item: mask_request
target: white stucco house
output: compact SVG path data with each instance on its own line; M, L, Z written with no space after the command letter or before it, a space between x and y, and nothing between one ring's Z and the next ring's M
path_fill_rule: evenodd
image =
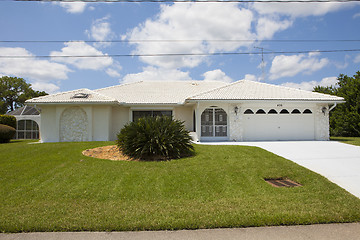
M40 129L42 142L81 141L100 141L115 140L118 132L127 123L143 116L168 115L185 122L185 126L191 133L194 139L200 141L225 141L298 140L329 140L329 111L339 103L345 102L343 98L324 94L246 80L241 80L230 84L216 81L144 81L120 85L94 90L82 89L34 98L27 101L27 103L41 109L41 125Z

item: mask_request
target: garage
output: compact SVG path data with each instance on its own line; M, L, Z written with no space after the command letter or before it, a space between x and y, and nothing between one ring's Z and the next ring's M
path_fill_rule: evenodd
M243 113L243 141L256 141L263 140L261 141L292 140L315 140L315 118L312 110L308 108L305 109L297 108L268 109L264 108L247 108Z

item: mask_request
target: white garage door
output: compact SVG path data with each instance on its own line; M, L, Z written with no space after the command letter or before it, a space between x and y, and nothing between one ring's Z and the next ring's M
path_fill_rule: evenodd
M307 109L302 110L296 109L286 109L278 110L272 109L265 111L262 109L247 109L243 114L244 125L243 136L243 141L282 140L315 140L315 130L314 115L311 110Z

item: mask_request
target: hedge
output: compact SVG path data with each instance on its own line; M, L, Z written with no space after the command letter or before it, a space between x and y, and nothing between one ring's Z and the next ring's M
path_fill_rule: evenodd
M15 128L2 124L0 124L0 143L7 143L12 139L16 132Z
M0 124L6 125L12 127L16 129L16 118L14 116L8 115L0 115Z

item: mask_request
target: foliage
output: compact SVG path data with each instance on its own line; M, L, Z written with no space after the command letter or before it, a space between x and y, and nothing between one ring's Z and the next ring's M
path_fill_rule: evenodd
M327 87L321 87L319 86L314 88L314 91L329 94L336 95L344 98L347 103L340 104L332 111L330 113L330 132L332 136L355 137L360 137L360 70L353 77L349 77L346 75L340 74L337 84L335 86Z
M126 125L119 133L117 137L117 144L123 153L133 158L144 160L166 160L188 156L193 154L193 148L189 134L189 133L185 128L183 122L171 118L166 116L159 116L155 117L148 117L139 119Z
M16 132L15 128L11 127L6 125L0 124L0 143L7 143L12 139Z
M3 114L7 112L15 110L16 108L24 106L25 101L32 98L47 95L47 93L43 91L36 91L31 88L31 84L27 83L23 78L4 76L0 78L0 114Z
M82 150L113 144L113 142L91 142L31 144L27 141L14 140L11 144L0 144L0 232L107 231L166 230L185 229L311 224L360 221L360 200L325 178L294 163L257 147L195 145L196 156L175 161L154 161L150 162L134 161L115 161L96 159L81 155ZM304 186L294 188L275 188L266 183L263 178L286 176Z
M16 129L16 117L9 115L0 115L0 124L2 124L12 127Z

